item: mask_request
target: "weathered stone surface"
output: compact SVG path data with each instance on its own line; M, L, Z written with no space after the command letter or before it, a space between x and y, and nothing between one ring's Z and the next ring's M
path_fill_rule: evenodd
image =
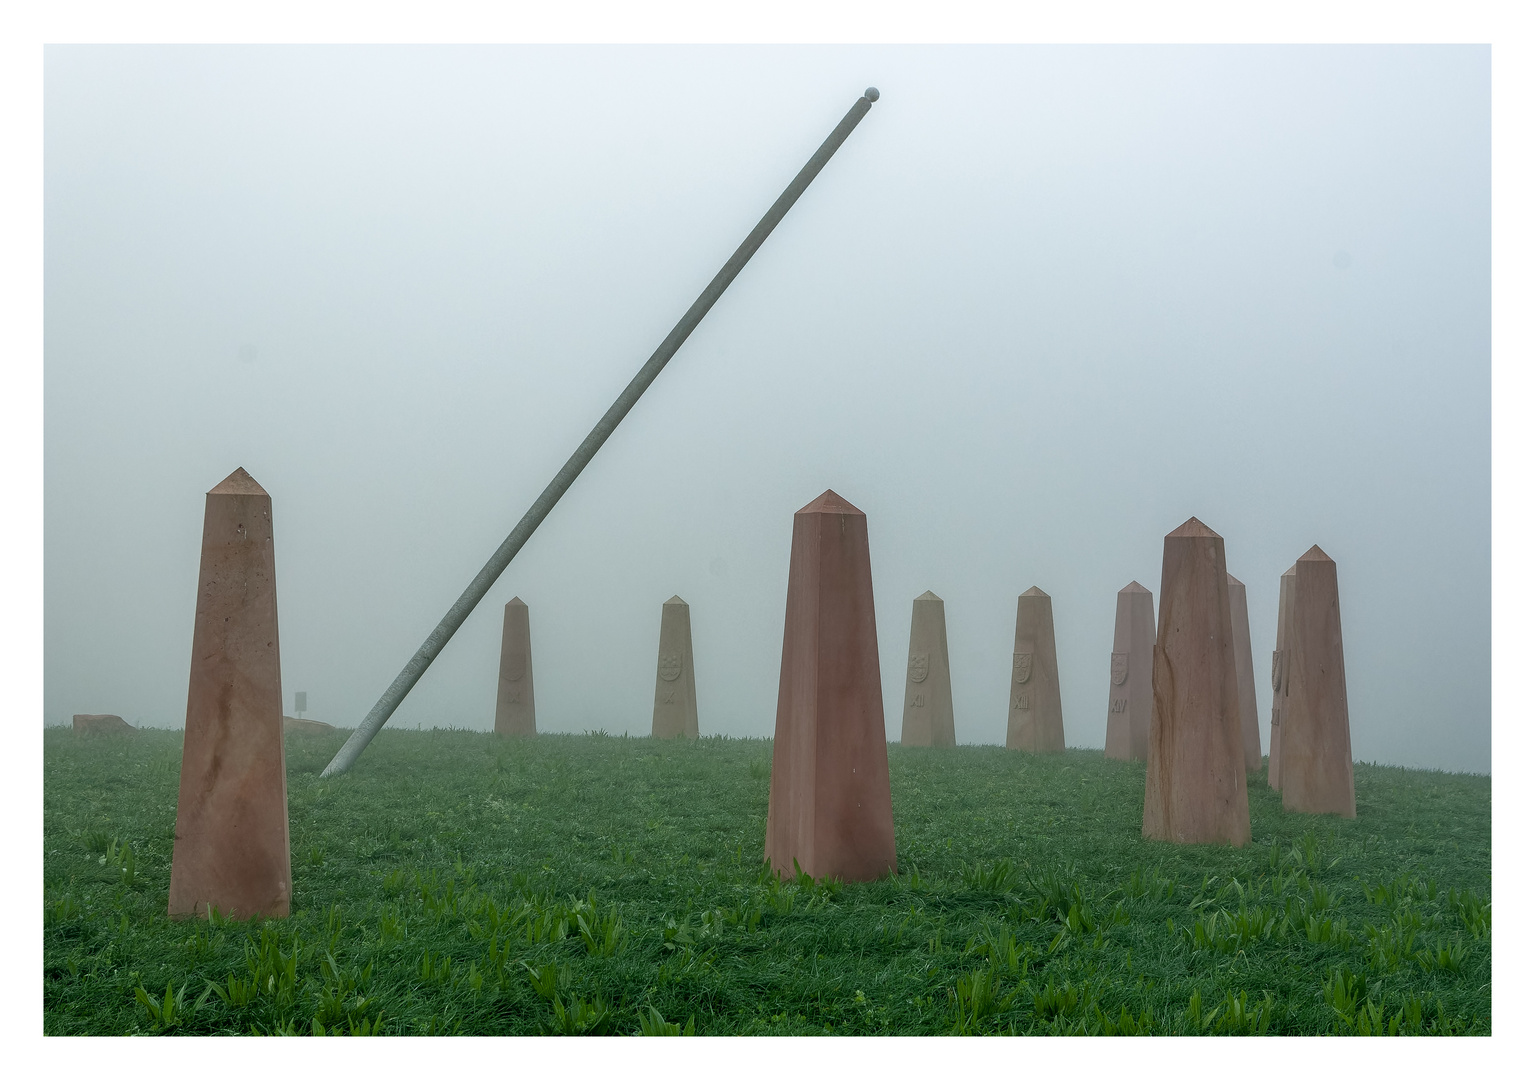
M503 630L494 730L498 736L531 736L536 734L529 614L527 605L515 596L504 607Z
M1269 786L1274 790L1281 790L1283 761L1282 744L1284 705L1288 689L1289 655L1287 638L1293 604L1295 567L1293 566L1281 575L1275 650L1271 662L1271 686L1273 691L1268 779Z
M1153 598L1151 592L1133 580L1117 594L1113 649L1111 654L1109 697L1105 751L1106 757L1123 760L1146 760L1148 735L1153 706L1152 683L1152 659L1156 633Z
M207 494L168 908L170 915L206 915L210 904L232 918L288 915L291 886L271 501L267 493L241 468Z
M1244 584L1228 572L1227 576L1233 638L1233 650L1236 667L1243 739L1245 768L1250 772L1259 770L1262 765L1262 757L1249 618Z
M652 735L657 738L698 738L698 722L689 606L679 597L675 595L663 604L659 644Z
M954 746L956 741L946 631L944 602L930 590L913 600L913 606L905 682L901 744L912 746Z
M1018 597L1015 639L1009 688L1009 707L1006 747L1039 753L1064 751L1064 734L1051 598L1037 587L1032 587Z
M1289 628L1290 672L1284 718L1282 788L1285 810L1338 814L1352 819L1356 814L1336 563L1315 545L1295 563L1293 603Z
M829 490L795 514L764 857L781 877L794 873L795 865L814 877L866 882L897 870L866 517L860 510Z
M73 730L76 734L87 735L136 734L138 729L129 724L121 717L114 714L73 714Z
M1193 517L1165 538L1157 637L1153 659L1154 708L1149 734L1143 836L1183 843L1229 843L1240 847L1251 841L1239 694L1232 646L1231 613L1223 538Z
M334 725L310 719L298 718L284 715L283 722L284 733L301 733L316 734L336 731Z

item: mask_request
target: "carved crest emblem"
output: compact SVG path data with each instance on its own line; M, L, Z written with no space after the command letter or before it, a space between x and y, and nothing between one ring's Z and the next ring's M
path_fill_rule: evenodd
M1111 653L1111 676L1112 684L1116 686L1123 685L1127 678L1129 653Z
M1279 691L1282 685L1283 677L1283 650L1275 650L1272 655L1271 686L1274 691Z
M929 658L927 653L913 653L909 659L908 671L910 683L921 683L927 678L929 667Z
M676 680L680 674L681 664L681 657L677 654L662 654L659 659L658 666L658 674L661 679L668 682Z
M1031 677L1034 658L1034 652L1021 652L1013 654L1013 676L1016 683L1021 684L1027 683Z
M502 666L502 676L505 680L513 682L520 681L526 673L526 657L519 652L504 658Z

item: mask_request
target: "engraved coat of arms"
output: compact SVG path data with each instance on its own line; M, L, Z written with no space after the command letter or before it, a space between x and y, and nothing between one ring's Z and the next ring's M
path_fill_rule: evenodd
M1271 685L1273 690L1278 692L1283 685L1284 667L1284 650L1275 650L1272 655Z
M658 666L658 674L661 679L668 682L676 680L680 674L681 664L680 654L662 654L659 659Z
M1023 684L1028 682L1032 674L1034 656L1034 652L1018 652L1013 655L1013 676L1016 683Z
M1111 653L1111 679L1114 686L1124 685L1128 675L1129 653Z
M512 682L520 681L526 673L526 657L519 652L504 658L502 666L501 677L506 680Z
M915 653L910 656L908 665L909 681L913 683L921 683L927 678L929 667L929 656L925 653Z

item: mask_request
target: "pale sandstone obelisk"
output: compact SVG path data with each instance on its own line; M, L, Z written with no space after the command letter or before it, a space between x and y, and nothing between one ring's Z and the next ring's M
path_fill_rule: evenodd
M652 738L685 737L695 739L699 737L689 605L674 594L662 607L662 611L653 717Z
M1272 790L1281 790L1283 761L1282 744L1283 722L1288 685L1289 657L1287 637L1293 605L1295 569L1294 565L1281 575L1275 650L1271 664L1271 686L1273 690L1269 760L1268 783Z
M1284 716L1282 788L1284 809L1311 813L1331 813L1353 818L1356 814L1336 563L1315 545L1297 560L1288 638L1290 653L1289 689Z
M944 603L934 592L927 591L913 601L912 616L904 697L901 744L911 746L955 746L955 735Z
M532 736L536 734L529 615L528 606L518 597L513 597L504 607L503 630L494 729L498 736Z
M866 516L830 489L794 515L779 694L766 829L765 858L780 877L794 874L795 865L815 878L834 877L847 881L870 881L897 870Z
M271 498L241 467L207 493L168 904L170 916L207 915L210 906L235 919L289 915L291 883Z
M1232 646L1231 614L1223 539L1194 517L1165 537L1157 637L1153 659L1154 709L1149 733L1143 829L1144 837L1186 843L1229 843L1239 847L1251 841L1239 692Z
M1228 573L1228 595L1230 600L1234 655L1237 675L1243 739L1245 769L1250 772L1260 770L1262 758L1249 618L1244 584Z
M1064 734L1051 598L1037 587L1032 587L1018 597L1010 691L1006 747L1039 753L1064 751Z
M1111 664L1105 757L1126 760L1146 760L1148 733L1153 705L1152 688L1152 655L1156 632L1152 593L1137 582L1133 581L1118 592Z

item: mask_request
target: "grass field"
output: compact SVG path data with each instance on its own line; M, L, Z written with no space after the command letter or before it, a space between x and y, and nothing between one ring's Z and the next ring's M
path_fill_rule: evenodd
M90 740L55 729L45 732L44 1030L48 1033L649 1033L750 1034L1019 1033L1484 1034L1490 1031L1490 778L1357 765L1357 820L1287 814L1256 773L1249 784L1254 844L1242 849L1151 844L1140 837L1144 768L1080 749L1044 758L998 748L889 749L900 875L872 884L776 882L761 870L771 742L706 738L690 744L585 734L510 741L463 731L384 731L348 776L318 779L343 735L288 736L294 915L261 923L170 921L165 915L181 745L179 730Z

